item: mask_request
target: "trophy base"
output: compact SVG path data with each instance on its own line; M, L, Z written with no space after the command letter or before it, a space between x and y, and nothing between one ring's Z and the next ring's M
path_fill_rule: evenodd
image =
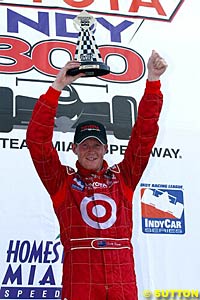
M96 77L105 75L110 73L110 67L106 65L106 64L102 62L92 61L87 61L85 62L81 62L81 64L79 68L77 68L71 69L67 71L67 74L73 76L77 75L80 73L85 73L85 77Z

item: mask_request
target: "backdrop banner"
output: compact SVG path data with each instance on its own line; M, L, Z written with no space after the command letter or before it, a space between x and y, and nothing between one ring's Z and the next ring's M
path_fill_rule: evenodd
M147 76L146 62L154 48L168 62L168 69L161 79L164 103L159 122L160 131L145 172L134 193L133 202L134 227L132 241L134 248L136 273L140 299L192 299L200 297L199 271L200 267L199 255L200 251L199 235L200 221L199 215L200 207L199 174L200 162L198 158L200 145L199 98L199 64L200 42L199 26L200 0L154 0L150 1L122 0L78 0L0 0L0 174L0 229L1 233L0 252L0 299L61 299L61 287L63 251L59 236L59 225L53 210L52 203L35 170L26 145L26 131L33 108L39 96L45 92L54 80L58 71L66 62L74 57L79 32L74 27L73 20L84 9L96 19L96 26L91 30L103 60L110 68L110 74L98 77L82 78L65 88L59 101L58 111L55 123L53 142L58 152L62 163L74 167L76 159L71 149L75 125L86 118L103 122L107 129L109 145L106 161L111 165L122 160L130 135L131 129L136 120L139 101L143 95Z

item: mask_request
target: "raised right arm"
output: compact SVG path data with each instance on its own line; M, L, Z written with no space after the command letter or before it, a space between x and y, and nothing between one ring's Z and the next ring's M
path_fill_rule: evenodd
M56 113L57 104L60 92L50 87L46 93L40 97L35 106L33 112L32 117L28 125L26 141L33 162L37 172L40 178L50 195L52 195L57 192L64 178L64 168L61 164L57 152L53 146L52 141L53 132L54 124L54 120Z
M40 178L48 192L51 196L55 194L59 189L62 184L65 177L66 172L66 168L61 165L58 154L56 150L53 146L52 141L54 125L54 121L56 114L58 104L58 100L62 90L65 86L71 83L78 78L82 76L81 74L71 77L73 76L66 75L67 70L75 67L79 66L79 63L74 61L69 62L61 69L52 85L44 95L41 95L34 108L31 119L28 126L26 142L32 158L35 167Z

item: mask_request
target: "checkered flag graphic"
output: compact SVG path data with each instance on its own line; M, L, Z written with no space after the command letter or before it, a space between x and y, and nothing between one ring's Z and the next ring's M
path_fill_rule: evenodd
M78 37L76 50L74 58L76 60L84 62L85 61L98 61L102 62L103 61L93 35L89 29L85 30L82 27L80 31L79 30L79 35Z

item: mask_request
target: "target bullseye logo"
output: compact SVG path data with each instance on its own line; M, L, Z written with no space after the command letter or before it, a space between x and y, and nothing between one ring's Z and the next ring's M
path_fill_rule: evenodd
M109 228L115 223L116 219L116 214L117 210L115 201L111 198L106 195L97 193L90 197L84 197L80 205L80 209L82 216L82 217L86 224L96 229L105 229Z

